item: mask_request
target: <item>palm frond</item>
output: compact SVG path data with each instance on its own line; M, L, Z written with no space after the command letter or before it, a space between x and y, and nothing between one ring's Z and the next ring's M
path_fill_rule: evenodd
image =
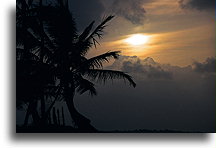
M127 80L131 86L136 87L136 83L133 81L131 76L121 71L110 70L94 69L90 69L88 70L83 74L86 75L93 80L95 80L99 82L104 82L104 84L107 80L120 79Z
M77 86L78 84L77 88L77 92L81 94L85 93L85 92L89 91L89 94L92 96L97 95L97 93L93 83L88 80L83 78L84 77L79 76L79 78L78 76L76 80L77 82Z
M107 19L106 17L104 21L102 21L102 23L96 27L96 28L90 35L87 39L88 40L94 39L97 35L98 39L99 37L100 39L103 34L103 29L107 26L105 24L110 21L110 20L114 18L114 17L115 16L111 15L107 17Z
M79 37L79 42L81 42L85 41L85 39L89 36L90 32L92 29L93 26L95 22L94 20L92 23L91 21L91 24L87 27L86 28L83 32Z
M31 32L27 31L26 30L26 34L24 34L22 29L17 28L16 35L17 40L16 41L16 46L19 47L25 46L25 49L31 51L37 49L38 49L38 48L40 45L40 40L37 40L39 39L35 37Z
M63 48L71 49L72 44L73 40L77 37L77 32L75 23L73 18L68 8L56 7L58 8L53 7L49 6L51 7L46 7L47 9L44 8L43 11L43 18L45 22L44 26L45 30L45 31L56 47Z
M107 52L98 56L94 57L91 58L82 63L80 67L86 69L84 68L92 69L97 68L101 68L103 67L103 63L105 62L109 62L110 58L118 59L120 51L114 51L112 52Z
M37 20L33 17L29 17L27 23L28 21L27 25L29 29L30 28L29 30L31 30L31 33L36 37L34 38L38 38L39 41L41 38L41 34L44 38L44 47L45 45L47 49L48 48L53 51L53 50L57 49L56 48L54 44L50 38L45 31L44 28L41 29L40 25Z
M81 42L82 43L78 42L78 48L79 50L81 55L85 55L92 46L93 44L96 48L97 43L98 45L99 43L96 38L97 36L100 39L102 37L104 28L106 27L106 23L110 21L114 16L111 15L109 16L102 21L101 24L99 24L91 34L87 37L86 37L85 41ZM91 29L94 23L93 22L85 29L86 31L85 35L87 35L87 29L89 32L90 27Z
M21 60L25 58L23 58L24 54L27 58L28 56L28 60L29 59L37 61L39 60L39 56L37 56L37 55L33 53L28 51L29 50L25 50L21 48L16 48L16 56L17 60Z

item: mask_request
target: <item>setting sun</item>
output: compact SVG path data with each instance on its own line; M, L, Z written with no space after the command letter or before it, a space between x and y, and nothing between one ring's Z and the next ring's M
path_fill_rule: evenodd
M139 34L135 34L131 36L124 41L132 45L141 45L146 43L149 39L149 37L145 35Z

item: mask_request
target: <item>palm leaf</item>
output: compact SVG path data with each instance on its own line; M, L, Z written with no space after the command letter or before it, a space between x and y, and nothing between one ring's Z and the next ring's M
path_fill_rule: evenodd
M104 84L107 80L120 79L127 80L131 86L136 87L136 83L133 81L131 76L121 71L109 70L94 69L90 69L88 70L83 74L86 75L89 77L93 80L95 80L99 82L104 82Z
M97 36L100 39L102 37L103 33L103 31L106 26L105 24L111 20L114 16L111 15L109 16L102 21L101 24L99 24L96 28L84 41L80 43L79 41L78 44L78 48L80 52L81 55L85 55L92 46L93 44L96 48L96 44L100 44L99 43L96 38ZM90 33L90 28L91 30L94 23L93 21L85 30L86 30L86 32L84 31L85 32L85 36Z
M104 21L102 21L102 23L96 27L96 28L87 39L88 40L94 39L97 35L98 39L99 37L100 39L103 34L103 29L107 26L105 24L111 20L111 19L115 17L111 15L107 17L107 19L106 17Z
M93 83L88 80L83 78L84 77L78 76L80 77L76 77L77 88L77 92L81 94L86 93L84 92L89 91L89 94L92 96L97 95L97 93Z
M37 55L33 53L28 51L21 48L16 48L16 54L17 60L25 59L23 57L24 55L30 59L33 60L38 61L39 60L39 56L37 56Z
M91 21L91 23L84 31L79 37L79 42L81 42L85 41L85 39L89 36L90 32L91 31L93 26L95 22L94 20L92 23Z
M56 47L66 49L64 48L70 49L72 48L72 44L71 44L73 41L77 36L75 24L74 20L68 8L60 7L54 8L50 6L51 7L45 7L48 9L44 9L43 16L45 23L44 27L47 34L50 38Z
M34 36L31 32L27 30L25 35L23 32L25 31L20 27L17 27L16 30L16 40L17 38L16 43L17 44L15 45L20 46L24 45L24 41L25 41L25 45L26 47L24 48L29 49L30 49L40 46L40 42L38 38Z
M82 63L80 67L85 69L88 68L88 69L101 68L103 67L103 63L105 62L109 62L110 58L118 59L120 51L116 51L112 52L108 52L92 58L91 58L86 61Z

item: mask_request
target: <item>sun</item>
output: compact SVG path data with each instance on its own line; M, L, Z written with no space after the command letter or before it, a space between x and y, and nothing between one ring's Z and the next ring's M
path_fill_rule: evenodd
M124 41L127 42L129 44L137 46L138 45L142 45L146 43L147 43L147 42L149 39L149 37L145 35L139 34L136 34L132 35Z

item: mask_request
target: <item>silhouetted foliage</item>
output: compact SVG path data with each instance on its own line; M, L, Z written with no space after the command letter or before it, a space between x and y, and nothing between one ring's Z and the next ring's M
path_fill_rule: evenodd
M109 62L110 58L118 59L120 51L109 52L87 59L85 56L92 47L96 47L98 43L98 39L102 37L106 24L115 16L107 16L98 26L94 28L94 21L79 35L78 31L77 31L74 19L69 11L68 2L63 0L58 0L56 4L47 5L41 0L38 3L32 0L18 0L17 3L17 59L17 107L22 107L23 103L28 105L24 126L28 126L28 117L31 115L36 126L44 126L49 123L51 123L51 116L50 112L53 108L52 118L55 125L60 125L60 113L57 108L57 115L54 106L56 101L61 100L65 101L71 116L75 125L79 130L84 131L92 132L97 130L90 124L90 120L79 113L74 106L74 96L76 92L82 94L86 92L93 96L97 94L94 82L106 82L107 80L120 79L127 80L134 88L136 85L130 76L124 72L111 70L103 70L103 62ZM45 101L51 100L50 106L45 106ZM41 111L38 113L38 102L40 102ZM63 125L65 125L64 117L63 108L62 111Z

